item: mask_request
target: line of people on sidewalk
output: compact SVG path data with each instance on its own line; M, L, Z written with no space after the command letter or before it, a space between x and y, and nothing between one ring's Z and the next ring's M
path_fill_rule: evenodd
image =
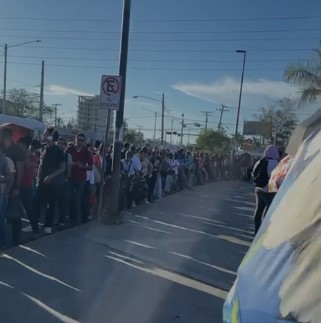
M12 239L10 244L17 245L21 243L21 231L32 232L35 239L41 234L51 234L53 230L85 223L97 214L97 204L99 193L100 182L104 181L105 188L111 183L113 156L113 146L110 147L106 156L106 168L102 170L103 160L103 143L98 142L94 144L86 143L85 135L81 133L77 134L74 141L67 142L54 128L47 128L43 134L41 143L29 137L21 137L16 144L13 140L13 132L11 128L2 128L0 135L0 182L1 186L0 201L0 248L5 248L9 245L8 228ZM191 189L196 185L202 185L207 182L232 179L230 163L228 156L222 156L188 152L183 149L173 152L168 150L148 147L138 148L126 142L123 149L121 159L120 198L119 209L127 209L142 203L152 203L157 199L184 189ZM29 219L29 226L22 229L22 219ZM44 221L43 228L39 223L43 215Z

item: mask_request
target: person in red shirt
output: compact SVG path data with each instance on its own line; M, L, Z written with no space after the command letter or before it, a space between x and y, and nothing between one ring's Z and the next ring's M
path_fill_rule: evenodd
M38 157L35 152L35 144L30 136L19 138L18 143L25 154L26 158L24 165L24 172L21 184L20 192L20 196L26 212L30 222L33 215L33 202L35 195L35 182L37 171L40 161ZM27 232L31 232L32 230L31 224L25 228L21 231ZM40 148L40 142L38 146Z
M71 189L71 199L70 216L71 224L74 225L78 224L80 221L84 223L88 220L84 218L82 210L82 200L85 198L89 198L84 196L84 191L85 185L87 178L87 170L93 170L93 160L91 154L85 145L85 134L79 133L76 138L75 146L68 147L65 152L70 154L72 158L72 164L71 173L68 179L70 183Z

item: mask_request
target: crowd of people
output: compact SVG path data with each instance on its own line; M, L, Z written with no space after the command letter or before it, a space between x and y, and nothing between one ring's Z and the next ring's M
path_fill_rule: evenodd
M41 142L28 137L22 137L17 142L13 142L13 132L11 128L2 128L0 136L0 181L1 185L0 202L0 249L8 246L9 241L7 226L11 228L11 244L16 245L20 244L21 231L32 232L35 238L42 233L51 234L54 229L63 229L66 225L73 226L86 222L97 214L97 204L101 181L107 186L111 184L113 153L113 146L109 147L105 158L105 167L103 171L103 142L87 143L85 135L81 133L77 134L74 140L67 141L53 128L46 129L42 136ZM245 180L252 164L238 158L233 162L238 171L233 170L229 156L212 155L198 152L192 153L181 149L174 152L169 150L154 148L147 146L139 148L125 142L121 155L120 199L119 204L120 210L134 207L139 204L144 203L149 204L165 196L184 189L191 189L196 185L201 185L210 181L218 181L241 178ZM25 218L29 220L29 225L22 229L21 220ZM38 224L43 215L43 227Z

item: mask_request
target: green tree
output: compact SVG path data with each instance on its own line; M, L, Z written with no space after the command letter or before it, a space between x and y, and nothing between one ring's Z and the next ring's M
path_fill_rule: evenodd
M239 147L241 147L243 144L245 140L245 138L242 134L238 132L236 138L236 145ZM232 136L234 142L235 139L235 135Z
M144 139L143 134L133 129L131 129L127 128L124 132L124 134L123 138L124 142L128 142L134 145L141 145Z
M196 146L200 149L211 153L220 152L226 152L229 150L230 138L223 132L210 129L211 130L204 130L201 132L196 140Z
M34 117L36 110L35 103L39 102L39 98L37 94L30 92L25 89L20 89L14 88L7 91L7 111L8 115L11 115L21 117Z
M79 130L79 128L78 123L76 118L70 118L66 125L66 129L67 128L75 130Z
M274 104L270 104L267 108L261 108L260 113L256 116L259 121L266 121L271 122L273 126L272 137L277 139L280 143L285 144L287 143L290 137L298 122L297 118L294 112L294 108L296 105L296 101L290 98L283 98ZM267 137L264 139L272 139Z
M7 114L13 116L30 118L39 119L39 94L31 92L23 88L14 88L7 91ZM50 106L44 105L43 114L44 121L48 123L52 122L54 115L54 108Z
M284 80L289 83L293 83L298 85L301 89L301 97L300 102L301 104L309 102L313 102L317 101L321 94L321 48L315 50L316 58L314 62L310 62L308 61L304 62L300 62L296 64L290 64L286 69L284 75Z

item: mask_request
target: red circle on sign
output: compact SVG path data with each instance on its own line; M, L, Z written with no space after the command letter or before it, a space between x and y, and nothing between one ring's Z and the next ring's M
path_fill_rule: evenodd
M109 96L116 94L120 91L119 90L120 87L118 79L111 77L112 78L108 78L103 81L102 88L105 94Z

